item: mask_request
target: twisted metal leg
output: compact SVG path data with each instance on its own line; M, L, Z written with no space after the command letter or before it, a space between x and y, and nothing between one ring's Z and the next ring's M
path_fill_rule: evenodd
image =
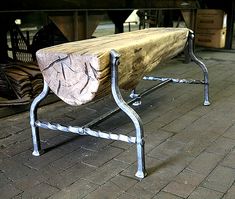
M44 85L43 90L33 101L30 108L30 123L32 131L32 133L33 145L34 149L32 154L35 156L38 156L42 154L44 152L41 149L40 138L39 133L39 129L35 124L35 123L37 119L37 109L39 104L47 95L49 91L49 89L48 85L44 80Z
M147 174L145 170L145 159L144 148L143 129L143 125L141 120L139 116L123 99L120 92L118 85L118 69L119 59L120 55L115 51L113 50L112 49L110 53L111 57L111 82L112 94L116 103L130 118L133 122L135 127L136 133L137 154L137 171L135 175L136 177L140 178L144 178Z
M189 55L193 62L194 62L202 69L204 77L204 105L206 106L210 105L209 98L209 86L208 71L204 63L198 59L195 55L193 51L193 46L194 34L191 30L189 33L188 45L189 51Z

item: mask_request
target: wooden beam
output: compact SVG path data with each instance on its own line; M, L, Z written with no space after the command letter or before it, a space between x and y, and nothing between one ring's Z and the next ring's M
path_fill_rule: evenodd
M84 104L92 100L106 95L110 93L110 50L114 49L121 55L119 69L119 87L125 89L132 89L137 85L144 75L154 69L157 65L163 61L173 57L183 50L186 45L189 29L185 28L150 28L131 32L123 33L92 39L67 43L42 49L36 52L37 60L45 80L53 92L64 101L71 105L79 105Z
M19 1L13 0L9 0L1 5L0 11L14 11L21 10L28 11L53 10L84 9L91 10L102 9L106 10L121 9L154 9L158 8L165 9L170 9L174 8L178 9L183 8L183 9L190 8L196 8L196 2L198 1L192 0L187 0L186 3L182 0L98 0L100 1L94 0L56 0L33 0L35 1L29 0L23 0Z

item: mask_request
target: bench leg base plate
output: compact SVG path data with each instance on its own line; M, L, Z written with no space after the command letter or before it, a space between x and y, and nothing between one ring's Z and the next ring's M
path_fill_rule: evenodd
M204 101L204 106L209 106L210 104L210 102L208 101Z
M147 172L139 171L137 171L135 175L137 177L141 179L143 179L146 175L147 177Z
M35 156L39 156L43 154L44 152L44 150L39 150L41 151L33 151L32 155Z

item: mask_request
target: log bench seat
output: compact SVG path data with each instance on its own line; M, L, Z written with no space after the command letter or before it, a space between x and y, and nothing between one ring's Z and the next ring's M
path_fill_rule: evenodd
M209 105L208 82L208 72L206 67L201 61L197 59L193 52L193 40L194 36L192 31L186 28L149 28L146 29L112 35L91 39L66 43L45 48L39 50L36 54L38 64L44 79L44 88L41 94L35 98L31 105L30 112L30 122L32 130L33 144L34 148L33 155L38 156L43 153L40 143L39 128L44 128L74 133L81 135L89 135L108 139L124 141L129 143L133 143L137 145L137 170L136 177L143 178L146 176L145 165L143 125L141 119L135 111L123 100L119 88L132 91L132 96L137 103L139 96L135 92L135 88L142 79L148 80L183 83L199 83L204 85L204 105ZM136 137L131 137L98 131L91 130L90 128L95 122L79 127L65 126L37 120L37 112L38 104L47 96L49 89L65 102L70 105L75 106L83 105L112 93L113 97L119 108L129 116L135 127ZM202 70L204 79L202 80L181 80L170 78L146 77L145 75L150 72L161 63L172 58L181 52L187 50L190 60L194 61Z

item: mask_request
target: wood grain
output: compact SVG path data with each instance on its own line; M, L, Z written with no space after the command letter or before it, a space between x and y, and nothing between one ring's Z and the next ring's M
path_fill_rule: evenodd
M104 96L110 92L110 50L115 49L121 55L119 69L119 86L123 89L132 89L137 85L144 75L154 69L160 63L173 57L183 50L186 45L189 29L185 28L150 28L129 32L112 35L91 39L67 43L45 48L37 51L36 55L39 66L45 80L54 93L65 102L71 105L79 105L84 104L96 98Z

